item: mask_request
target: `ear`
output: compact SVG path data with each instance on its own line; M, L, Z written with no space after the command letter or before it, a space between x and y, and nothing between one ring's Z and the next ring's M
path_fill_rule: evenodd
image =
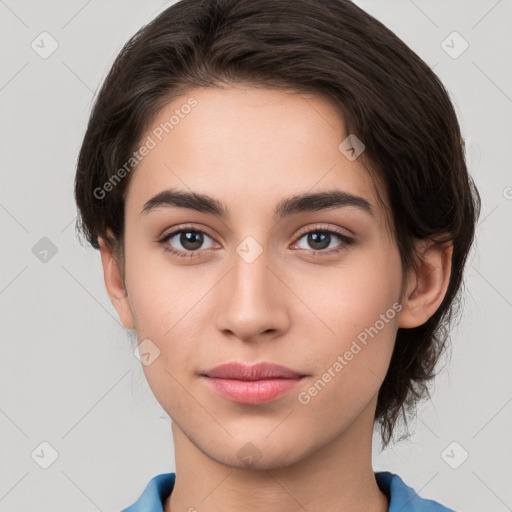
M453 248L452 242L441 244L423 240L418 243L416 248L419 254L419 262L416 270L412 269L408 276L408 284L402 302L402 309L399 314L398 327L411 328L419 326L426 322L437 310L444 298L447 290L451 273L451 264Z
M100 251L106 289L112 303L115 308L122 323L128 329L134 329L134 323L127 292L123 283L122 274L112 248L110 244L106 242L103 238L99 237L98 240L100 247Z

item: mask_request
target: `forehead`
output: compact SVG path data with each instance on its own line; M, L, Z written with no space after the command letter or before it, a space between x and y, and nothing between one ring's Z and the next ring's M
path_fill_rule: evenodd
M374 183L359 159L350 160L339 146L347 138L341 114L330 101L320 96L270 89L238 86L234 87L193 89L172 101L159 111L141 140L141 144L150 147L133 172L126 197L127 207L141 210L145 201L167 188L178 188L214 196L224 203L246 208L277 204L283 196L336 188L365 198L378 210Z

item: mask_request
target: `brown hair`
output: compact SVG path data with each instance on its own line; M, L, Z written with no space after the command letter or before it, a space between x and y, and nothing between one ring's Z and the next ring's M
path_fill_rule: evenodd
M448 289L441 305L428 321L416 328L399 328L390 365L379 392L375 420L380 423L383 447L390 442L397 419L413 411L417 402L429 394L428 385L447 343L448 331L461 287L464 267L473 239L480 208L480 198L466 167L463 141L455 111L446 90L434 72L400 39L380 22L348 0L182 0L165 10L129 40L116 59L96 99L79 155L75 183L75 196L79 211L77 229L97 249L99 235L113 246L121 260L123 255L124 195L130 174L115 184L107 194L98 193L129 160L153 118L164 105L193 87L219 87L223 83L244 83L257 86L307 92L326 97L343 112L346 133L355 135L365 144L364 159L368 161L370 170L385 186L389 198L395 236L404 270L416 265L415 239L453 242L452 269Z

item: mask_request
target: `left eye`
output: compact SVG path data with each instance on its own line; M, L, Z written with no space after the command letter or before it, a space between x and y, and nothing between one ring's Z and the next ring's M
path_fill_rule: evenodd
M342 242L340 244L334 243L334 246L339 245L343 246L352 244L352 239L337 232L326 230L315 230L304 234L299 238L297 244L300 249L319 251L332 248L331 243L337 239ZM301 247L299 240L305 239L309 247Z

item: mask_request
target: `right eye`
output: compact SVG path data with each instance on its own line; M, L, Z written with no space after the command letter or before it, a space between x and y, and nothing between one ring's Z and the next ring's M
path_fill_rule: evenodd
M167 234L161 239L159 241L165 251L170 253L179 257L194 257L200 254L200 250L205 241L205 237L210 240L213 239L203 231L197 229L187 228L180 228L179 230L175 230ZM211 243L206 249L212 247Z

